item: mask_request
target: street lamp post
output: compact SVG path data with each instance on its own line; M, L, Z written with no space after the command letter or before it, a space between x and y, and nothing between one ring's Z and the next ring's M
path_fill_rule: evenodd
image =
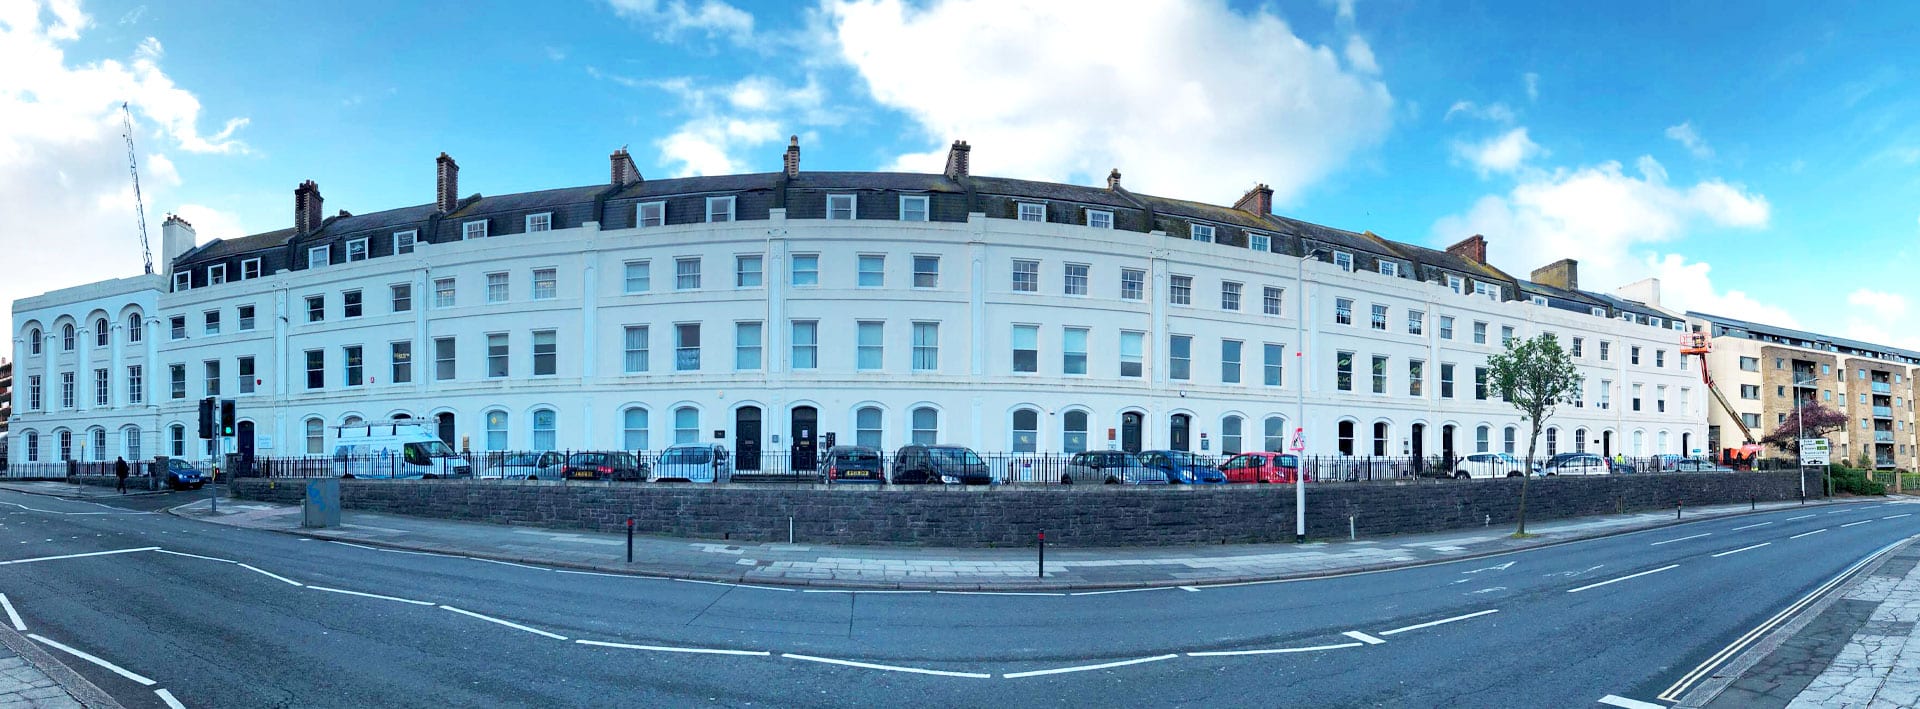
M1304 262L1327 252L1318 248L1309 250L1297 260L1297 282L1300 292L1296 300L1296 356L1299 360L1298 372L1299 384L1296 388L1296 404L1297 408L1296 429L1302 448L1296 451L1295 482L1296 543L1303 543L1306 537L1305 492L1304 481L1305 473L1304 444L1304 394L1306 385L1304 351L1305 347L1306 285L1304 279Z
M1810 386L1816 382L1813 378L1802 380L1796 378L1794 382L1795 392L1796 410L1794 414L1797 426L1797 442L1795 448L1799 473L1800 492L1803 502L1806 498L1805 478L1806 470L1804 452L1801 448L1805 443L1804 426L1805 403L1801 399L1801 395L1797 392L1802 385Z

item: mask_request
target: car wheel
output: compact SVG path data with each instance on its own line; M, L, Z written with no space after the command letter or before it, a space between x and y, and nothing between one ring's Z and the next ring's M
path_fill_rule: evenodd
M1115 478L1110 477L1105 480L1104 484L1110 485L1119 484L1119 480Z
M525 479L530 480L538 480L538 476L536 475L530 475Z
M1511 470L1506 473L1506 477L1510 478L1521 477L1521 473L1518 471L1513 471Z
M1061 479L1061 484L1066 485L1072 485L1073 481L1071 477L1064 474Z
M1454 473L1453 478L1462 480L1469 479L1471 476L1466 470L1459 470Z
M355 477L354 475L350 474L343 474L342 478L345 479L354 479Z
M438 478L438 476L434 474L424 474L421 479L427 479L429 480Z

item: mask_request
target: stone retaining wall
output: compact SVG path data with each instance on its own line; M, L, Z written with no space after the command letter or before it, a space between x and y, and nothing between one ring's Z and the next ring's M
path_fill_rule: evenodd
M987 488L571 483L554 481L342 480L344 509L492 523L618 532L632 515L641 534L753 541L786 541L791 517L796 542L970 547L1027 545L1044 529L1050 542L1076 546L1142 546L1291 541L1294 529L1292 486L1244 485L1139 489L1102 486ZM1386 483L1319 483L1308 485L1308 529L1310 538L1346 537L1351 523L1361 537L1491 526L1507 528L1516 518L1520 479ZM1534 479L1527 484L1529 521L1695 505L1799 499L1799 483L1793 471L1757 473L1618 475ZM232 486L235 497L299 504L304 494L303 480L240 479ZM1810 472L1808 491L1819 494L1819 474Z

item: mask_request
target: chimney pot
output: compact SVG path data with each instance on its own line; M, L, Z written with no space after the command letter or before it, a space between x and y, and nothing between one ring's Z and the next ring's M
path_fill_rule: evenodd
M1235 209L1251 212L1258 215L1267 215L1272 213L1272 189L1263 183L1260 183L1243 195L1235 205Z
M946 177L957 180L970 177L970 147L965 140L956 140L950 150L945 171Z
M637 168L624 145L610 154L610 184L617 187L629 186L643 181L643 177Z
M1120 190L1122 174L1117 168L1112 168L1107 178L1107 185L1110 190Z
M797 178L799 174L800 158L800 149L797 135L792 135L790 139L790 143L784 154L784 171L787 178Z
M436 159L436 208L441 214L451 213L457 206L459 200L458 179L459 168L455 160L443 151Z
M1479 264L1486 264L1486 239L1481 235L1476 234L1453 245L1448 247L1446 251Z

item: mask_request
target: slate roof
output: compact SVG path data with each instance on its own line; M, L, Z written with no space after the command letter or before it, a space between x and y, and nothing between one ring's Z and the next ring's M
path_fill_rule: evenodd
M1012 178L973 176L968 179L977 193L1050 200L1060 200L1140 210L1140 205L1123 194L1100 187L1032 181Z
M1884 353L1907 358L1920 363L1920 351L1910 350L1788 328L1769 325L1693 311L1688 311L1688 317L1745 330L1752 333L1830 344L1854 350Z

